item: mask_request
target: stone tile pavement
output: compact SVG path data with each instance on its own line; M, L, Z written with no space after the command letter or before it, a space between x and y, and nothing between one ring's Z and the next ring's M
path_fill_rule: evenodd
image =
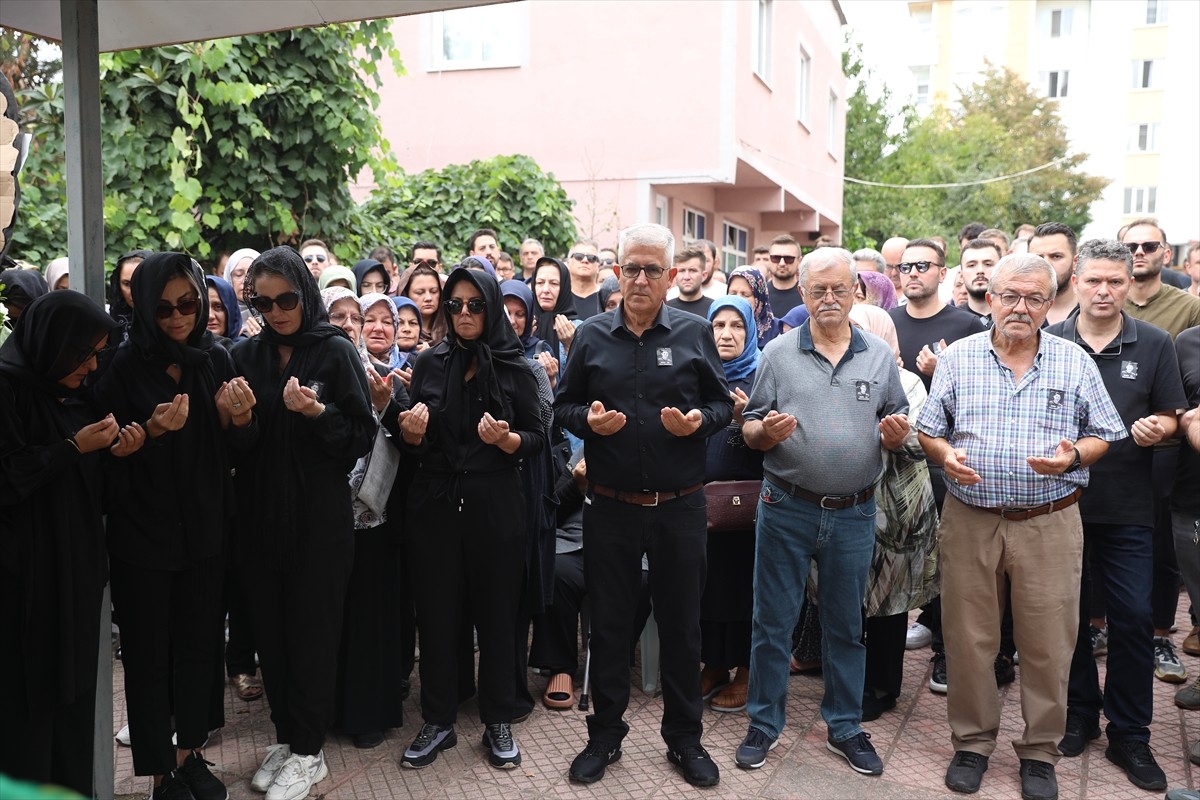
M746 731L746 714L706 711L704 743L721 769L721 783L707 790L689 787L665 758L665 749L658 732L663 700L640 691L640 661L635 670L624 755L600 783L584 787L567 779L569 762L586 741L583 711L550 712L539 704L528 720L514 727L524 760L516 770L500 771L488 766L480 739L482 731L475 700L463 704L458 724L459 745L424 770L400 769L398 760L420 725L416 675L403 728L390 731L384 744L373 750L356 750L347 737L333 734L324 751L331 774L310 795L327 800L371 800L387 798L602 798L609 800L692 796L714 798L902 798L909 800L958 797L943 787L944 770L952 754L945 714L945 698L927 690L929 649L906 653L904 690L897 708L865 726L886 765L882 777L860 776L825 748L825 728L819 714L821 676L793 676L789 693L787 731L762 770L737 769L732 755ZM249 780L274 737L265 701L242 702L229 689L226 701L226 727L212 741L206 754L234 800L262 798L250 789ZM1152 745L1172 787L1200 785L1200 769L1186 761L1187 743L1200 737L1200 714L1182 711L1172 704L1176 685L1156 681ZM1103 735L1078 758L1062 759L1057 769L1062 800L1122 800L1159 795L1135 788L1105 757ZM1022 731L1018 681L1001 690L1003 709L1000 742L977 798L1020 798L1018 762L1009 742ZM146 798L150 779L134 777L130 749L114 745L117 798ZM114 730L126 722L120 662L114 665ZM1187 597L1181 597L1177 646L1187 630ZM539 699L547 678L531 673L530 689ZM1200 659L1180 654L1193 677L1200 672Z

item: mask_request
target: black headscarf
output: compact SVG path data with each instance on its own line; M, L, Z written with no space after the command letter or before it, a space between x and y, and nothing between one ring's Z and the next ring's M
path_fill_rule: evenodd
M611 275L602 282L598 291L599 298L599 312L604 313L609 300L614 292L620 292L619 280L614 276Z
M391 277L384 265L376 259L369 258L358 261L353 265L352 270L356 279L355 293L361 297L363 295L362 284L368 274L372 272L378 272L382 275L386 293L387 289L391 284Z
M129 334L131 344L143 358L165 366L171 364L186 366L209 364L208 352L214 344L214 338L207 328L209 309L207 287L202 270L189 256L180 253L164 252L150 254L139 266L132 277L131 294L134 300L133 316ZM188 280L196 294L200 304L193 329L184 343L175 342L165 335L158 326L155 312L167 283L175 277L183 277Z
M0 372L34 387L43 393L56 397L65 397L75 392L57 382L79 367L90 354L100 336L110 336L117 325L102 309L82 293L70 291L50 292L35 299L22 313L12 333L0 348Z
M316 280L297 251L287 246L279 246L266 251L252 262L244 284L243 296L252 313L262 322L263 327L259 336L272 344L303 348L333 336L345 336L344 331L330 323ZM251 304L250 300L255 294L254 284L256 279L264 275L275 275L286 279L300 297L302 320L297 332L289 335L278 334L269 323Z
M537 323L536 335L551 346L552 354L558 359L560 352L560 341L554 326L556 316L562 314L569 320L578 319L571 290L571 280L569 270L563 261L553 257L543 256L536 263L529 284L534 294ZM552 265L558 268L560 277L560 288L555 307L549 311L543 311L537 301L536 277L541 267Z
M19 305L23 308L39 297L48 293L49 289L45 280L38 271L17 269L5 269L0 274L0 297L4 302Z
M152 254L152 250L138 249L124 254L117 259L116 265L110 275L107 298L110 316L127 327L130 323L132 318L132 309L125 301L120 284L120 276L125 262L135 258L147 259Z

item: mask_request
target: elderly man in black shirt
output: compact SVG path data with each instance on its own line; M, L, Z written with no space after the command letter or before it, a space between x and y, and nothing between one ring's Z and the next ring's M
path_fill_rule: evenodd
M663 226L641 223L621 232L617 273L624 301L617 309L592 317L579 327L563 375L555 410L558 423L587 442L588 490L584 516L585 580L591 600L592 691L596 712L588 717L588 745L572 763L570 778L587 784L603 778L605 767L619 759L628 726L622 719L630 696L628 647L638 599L643 553L649 558L652 601L661 636L664 710L661 732L668 746L667 757L693 786L716 785L720 772L700 743L701 725L699 605L706 577L706 508L703 488L706 439L729 423L733 407L714 339L703 320L663 304L673 278L674 236Z

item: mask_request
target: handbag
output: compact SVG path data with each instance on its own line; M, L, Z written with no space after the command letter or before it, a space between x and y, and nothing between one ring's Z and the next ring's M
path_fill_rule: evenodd
M705 485L707 509L707 529L709 533L741 533L754 531L758 501L762 488L762 480L738 480L736 481L714 481Z
M384 427L380 426L377 431L373 447L367 458L367 463L356 492L356 498L364 504L379 517L383 516L398 470L400 458L398 448L391 444L389 435Z

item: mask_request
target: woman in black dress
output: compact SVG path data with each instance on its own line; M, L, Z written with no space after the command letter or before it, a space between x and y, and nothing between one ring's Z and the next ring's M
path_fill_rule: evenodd
M359 354L342 329L330 325L316 282L298 253L290 247L276 247L253 260L246 282L246 302L264 322L262 333L237 345L232 353L237 370L249 382L257 399L252 426L257 441L236 459L239 526L235 552L254 623L254 633L277 741L252 779L252 788L267 792L268 800L302 797L327 774L322 747L335 715L335 680L347 582L353 562L354 531L348 475L358 458L370 450L376 430L367 380Z
M14 778L62 785L91 796L93 773L93 743L101 603L108 576L102 504L105 476L114 472L103 451L122 456L134 453L144 441L144 431L135 423L120 429L114 416L98 414L82 386L118 324L84 294L64 291L46 294L30 302L0 351L0 640L5 644L0 664L0 771Z

